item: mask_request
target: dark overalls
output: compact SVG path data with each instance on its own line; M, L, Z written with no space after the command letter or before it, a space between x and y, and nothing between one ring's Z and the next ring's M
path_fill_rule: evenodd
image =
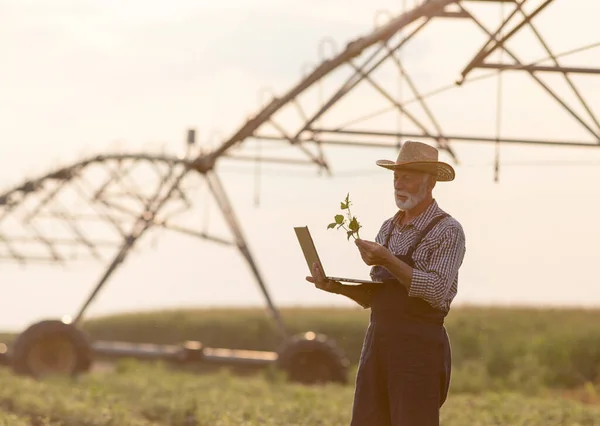
M408 291L398 280L383 267L375 266L374 278L383 281L372 295L370 323L366 333L358 370L351 426L439 426L439 410L445 401L448 393L451 370L451 354L450 343L444 325L445 313L434 308L422 299L408 296ZM412 244L405 255L395 256L412 267L414 263L412 256L417 246L423 238L447 213L434 217ZM396 224L398 215L392 223L384 246L388 246L391 234Z

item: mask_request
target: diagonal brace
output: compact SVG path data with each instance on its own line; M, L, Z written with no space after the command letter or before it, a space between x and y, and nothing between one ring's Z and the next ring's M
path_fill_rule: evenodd
M523 27L529 23L532 19L550 4L553 0L546 0L528 16L522 10L522 6L528 0L524 0L520 3L517 3L515 8L494 33L490 33L490 38L479 51L471 61L464 69L461 73L461 78L457 81L460 85L465 79L468 73L481 65L486 58L490 55L499 47L503 47L505 42ZM524 14L524 19L510 31L499 39L496 38L508 23L520 10Z
M237 246L249 265L267 302L267 304L272 316L276 323L283 338L287 337L287 332L280 313L273 302L257 265L247 245L239 223L235 215L230 202L220 180L214 171L210 171L204 174L209 187L219 207L235 238Z

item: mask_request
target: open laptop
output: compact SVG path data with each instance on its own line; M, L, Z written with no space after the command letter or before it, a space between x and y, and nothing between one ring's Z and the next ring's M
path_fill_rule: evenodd
M377 281L351 278L327 276L319 257L311 235L306 225L302 227L294 227L295 232L302 250L311 274L312 275L311 267L314 262L317 262L327 279L341 282L365 284L378 284L382 282Z

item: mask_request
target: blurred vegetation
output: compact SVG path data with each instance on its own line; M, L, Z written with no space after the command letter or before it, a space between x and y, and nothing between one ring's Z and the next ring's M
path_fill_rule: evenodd
M546 389L583 389L587 386L597 387L600 383L600 310L544 308L457 307L452 310L446 321L453 352L452 390L459 392L477 392L483 390L522 390L534 392ZM94 339L156 343L180 343L186 340L199 340L206 346L213 347L276 351L282 343L273 320L269 316L264 308L224 309L184 309L121 314L90 319L82 327ZM285 322L291 333L310 331L323 333L332 338L354 364L358 362L365 330L369 320L369 310L337 308L288 308L281 311ZM350 373L355 375L355 366Z
M156 426L160 425L181 426L305 426L312 425L329 426L349 424L353 394L353 387L331 384L320 386L304 386L286 383L267 373L248 378L240 378L225 370L210 375L195 375L173 370L162 364L143 364L129 360L122 360L114 371L89 373L75 380L59 377L39 381L14 376L5 369L0 369L0 425L93 426ZM510 392L506 393L484 392L474 395L452 392L441 411L441 424L448 426L493 426L500 425L523 426L600 426L600 407L553 396L542 397Z
M600 310L541 308L459 307L452 310L446 322L453 350L453 390L476 391L482 389L506 389L578 388L589 383L600 384ZM281 343L275 324L263 308L249 309L205 309L171 310L117 315L88 320L83 326L92 338L99 339L159 343L179 343L186 340L200 340L205 346L277 351ZM291 333L310 331L323 333L334 339L353 364L358 362L364 334L369 318L369 310L337 308L290 308L281 310L284 320Z

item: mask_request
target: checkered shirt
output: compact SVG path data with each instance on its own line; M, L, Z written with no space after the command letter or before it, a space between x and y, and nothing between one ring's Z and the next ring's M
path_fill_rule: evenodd
M458 282L458 271L463 261L466 250L465 234L459 222L449 215L435 225L416 248L413 254L414 265L409 297L420 297L426 301L432 306L445 312L449 311L451 302L457 294ZM416 240L417 236L435 216L445 213L434 200L426 210L406 225L397 224L393 231L387 248L395 255L406 254L411 244ZM380 244L384 245L393 217L384 221L375 239ZM371 268L371 276L374 280L373 275L375 268Z

